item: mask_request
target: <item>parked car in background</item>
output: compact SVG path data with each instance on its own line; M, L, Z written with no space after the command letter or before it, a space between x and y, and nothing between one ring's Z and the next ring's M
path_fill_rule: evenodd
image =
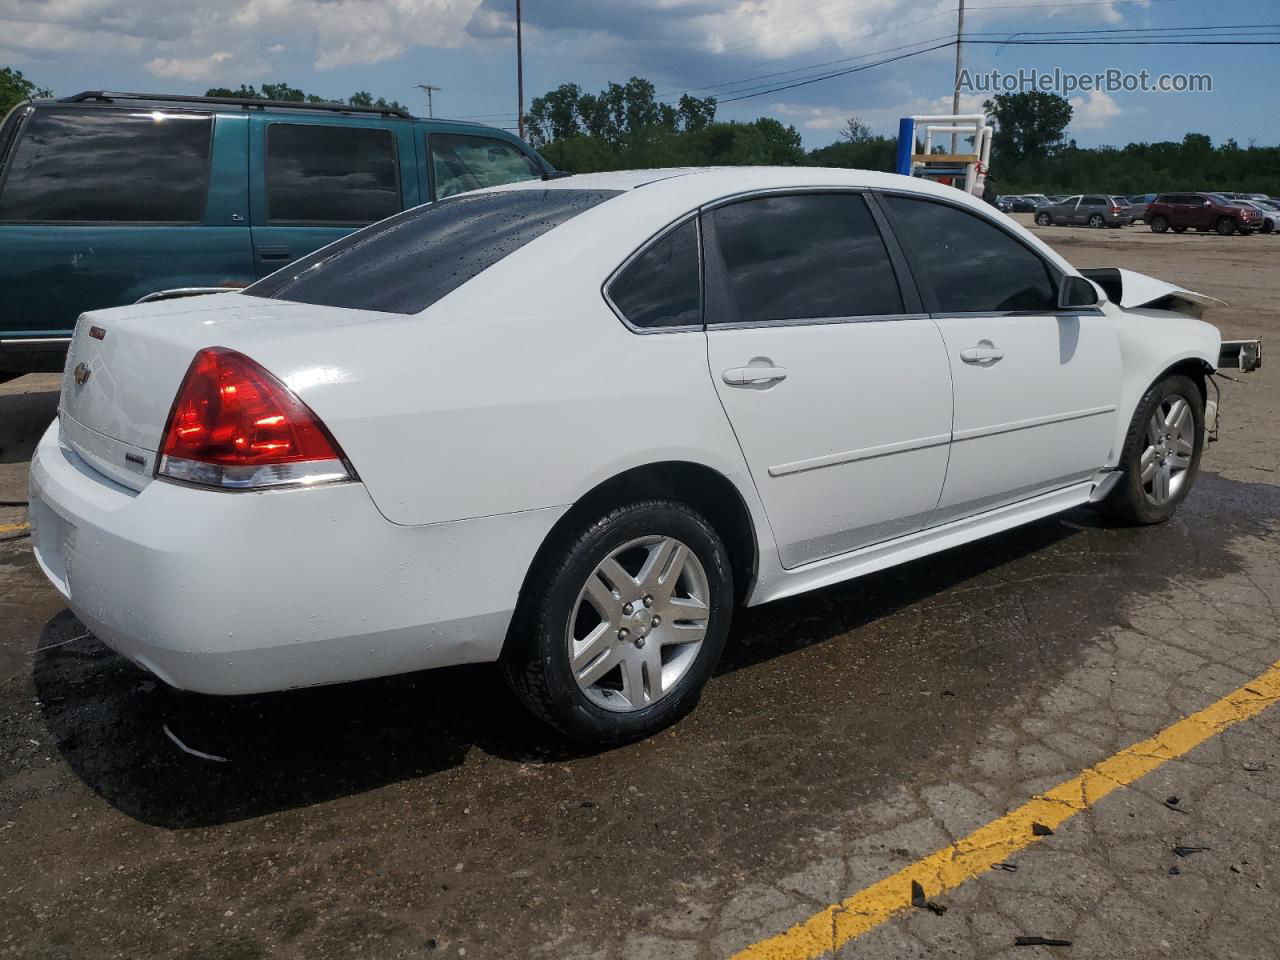
M1262 214L1263 222L1258 231L1265 234L1275 233L1280 226L1280 206L1266 199L1255 199L1253 200L1236 200L1239 205L1256 209Z
M24 372L60 370L75 320L85 310L122 305L170 288L241 287L358 228L424 202L483 187L550 175L553 169L532 149L507 132L478 124L414 118L397 109L214 98L89 92L57 100L40 100L14 108L0 126L0 379Z
M1231 352L1199 314L1199 295L1127 270L1079 271L1027 231L968 194L915 177L791 167L613 172L495 188L406 210L239 291L86 313L76 327L59 412L32 458L30 496L35 558L89 632L168 683L208 694L246 694L496 659L530 711L574 737L604 744L631 740L670 725L694 707L726 644L733 610L821 588L1093 502L1124 524L1166 521L1190 491L1216 410L1205 379ZM849 416L873 400L876 416Z
M1049 198L1040 193L1023 193L1023 195L1014 198L1014 210L1015 214L1033 214L1037 207L1047 203Z
M1104 227L1122 227L1133 220L1127 200L1123 197L1100 195L1080 195L1067 198L1059 203L1042 206L1036 210L1035 222L1041 226L1056 225L1085 225L1097 228Z
M1158 194L1152 193L1132 196L1127 197L1130 207L1130 211L1134 222L1144 220L1148 205L1157 198Z
M1013 212L1013 202L1015 197L1008 195L1001 195L996 198L995 207L1002 212L1007 213Z
M1223 236L1239 233L1247 235L1263 227L1263 216L1260 210L1242 205L1215 193L1167 193L1159 195L1147 208L1146 220L1153 232L1163 233L1171 229L1178 234L1192 228L1201 232L1214 231Z

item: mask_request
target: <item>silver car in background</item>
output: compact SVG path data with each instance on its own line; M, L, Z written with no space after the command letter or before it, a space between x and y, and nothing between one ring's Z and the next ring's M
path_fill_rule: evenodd
M1059 203L1039 207L1035 214L1035 222L1040 226L1059 225L1087 225L1091 227L1120 227L1131 223L1133 219L1128 200L1124 197L1104 195L1077 195L1067 198Z

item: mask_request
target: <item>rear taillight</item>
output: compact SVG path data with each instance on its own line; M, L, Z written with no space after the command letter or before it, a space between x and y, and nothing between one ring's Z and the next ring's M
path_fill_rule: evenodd
M219 488L246 489L315 484L355 479L337 443L308 406L277 378L250 358L224 347L202 349L193 360L179 388L165 430L156 476Z

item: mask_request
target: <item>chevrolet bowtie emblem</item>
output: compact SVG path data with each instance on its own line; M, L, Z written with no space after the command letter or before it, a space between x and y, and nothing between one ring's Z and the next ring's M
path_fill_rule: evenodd
M86 362L80 362L75 367L73 373L74 382L78 385L82 385L86 383L91 374L90 368Z

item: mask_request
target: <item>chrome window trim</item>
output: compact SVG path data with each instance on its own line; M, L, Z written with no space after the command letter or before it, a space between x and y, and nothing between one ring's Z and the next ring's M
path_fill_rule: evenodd
M615 316L633 333L641 335L698 332L705 331L705 291L700 210L696 209L665 225L640 244L622 263L611 272L601 285L601 295ZM669 234L687 224L690 220L694 221L697 240L697 250L699 286L699 321L694 324L641 327L632 323L609 295L609 287L632 263Z
M844 317L796 318L722 323L707 326L707 333L716 331L801 326L813 326L835 324L892 322L909 320L932 319L930 313L916 313L863 315Z

